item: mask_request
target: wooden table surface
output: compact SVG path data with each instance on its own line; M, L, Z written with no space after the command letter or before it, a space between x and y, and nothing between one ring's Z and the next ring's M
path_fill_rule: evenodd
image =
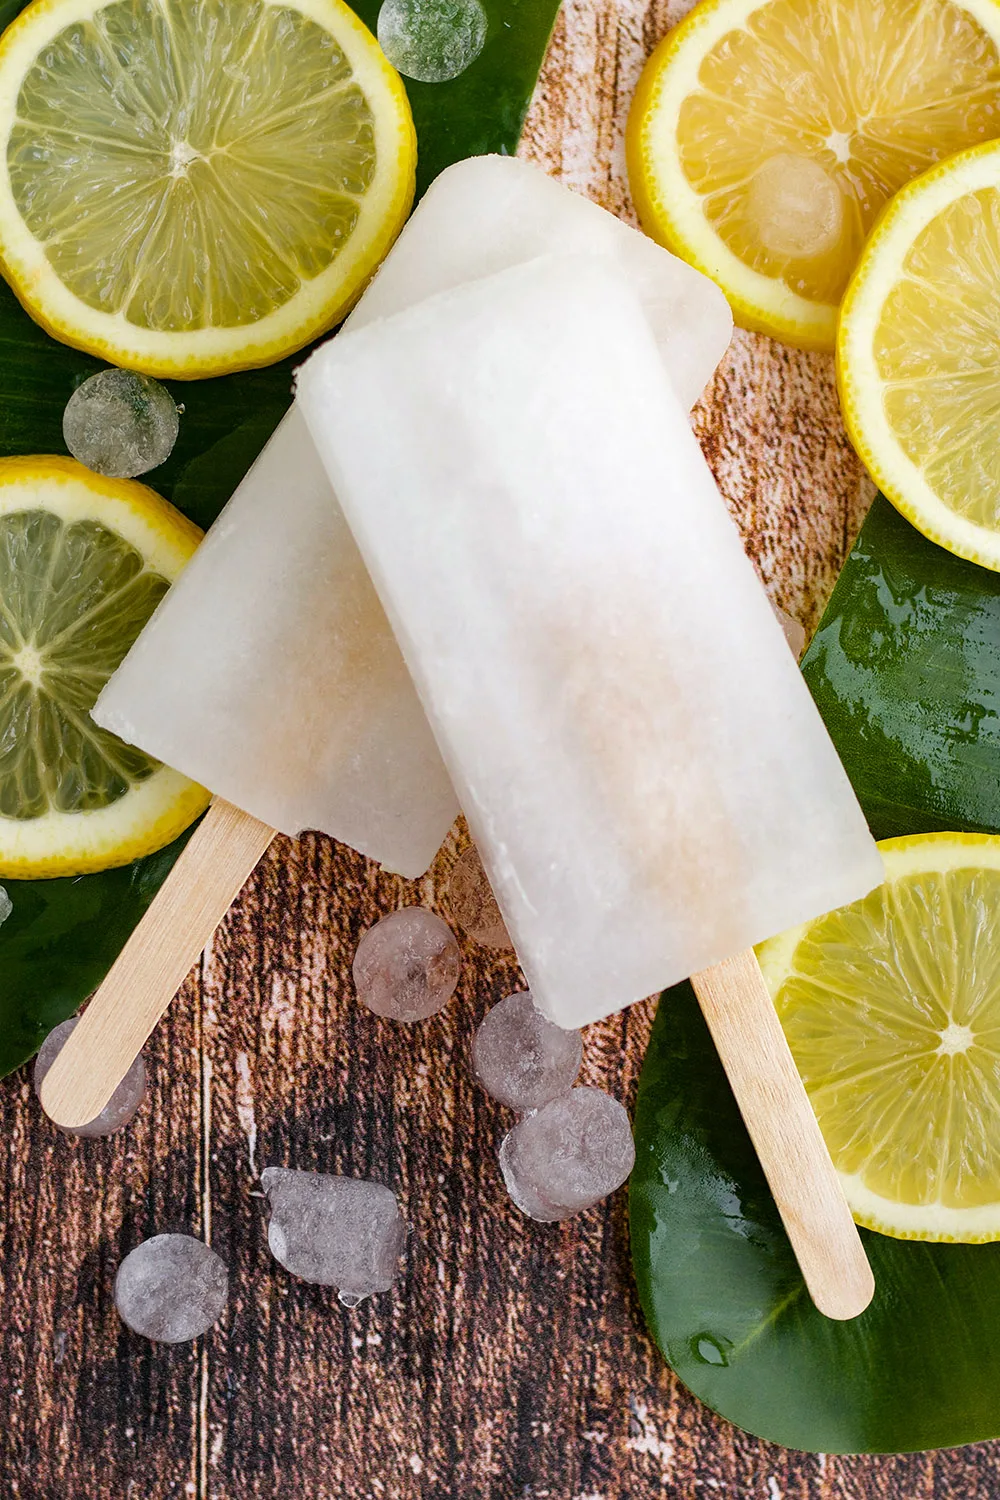
M652 1496L794 1500L988 1500L1000 1494L1000 1445L878 1460L793 1454L741 1434L687 1395L646 1336L631 1283L624 1193L570 1224L529 1224L506 1201L493 1155L508 1118L474 1085L467 1062L471 1032L486 1007L520 984L515 963L467 943L460 991L443 1015L412 1029L377 1020L357 1005L349 976L357 938L379 916L406 902L444 905L446 875L468 836L459 824L425 881L406 884L319 835L275 843L148 1048L150 1096L130 1129L112 1140L71 1143L42 1118L25 1071L0 1083L0 1169L9 1189L0 1227L0 1497L24 1500L394 1500L645 1500ZM872 494L839 424L831 361L740 333L696 415L697 432L772 596L812 627ZM525 136L524 154L622 216L631 215L621 153L625 114L643 58L681 11L662 0L567 0ZM394 1186L414 1230L398 1290L347 1313L329 1291L292 1280L270 1259L257 1172L268 1163L370 1176ZM229 1264L232 1295L227 1318L203 1341L170 1349L129 1334L113 1311L112 1282L119 1260L144 1237L174 1228L208 1238ZM610 1089L631 1107L653 1009L650 1003L588 1030L583 1080Z

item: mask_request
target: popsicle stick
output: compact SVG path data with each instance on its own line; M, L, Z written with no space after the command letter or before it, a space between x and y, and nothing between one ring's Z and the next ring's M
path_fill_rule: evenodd
M101 1112L273 838L276 830L217 797L96 993L45 1078L41 1090L41 1105L56 1124L73 1127L90 1122Z
M692 983L811 1296L818 1309L831 1319L846 1320L861 1314L874 1294L874 1279L834 1167L752 949L692 977Z

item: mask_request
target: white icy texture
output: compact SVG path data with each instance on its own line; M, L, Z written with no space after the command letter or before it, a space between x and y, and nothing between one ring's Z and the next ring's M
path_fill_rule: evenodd
M95 720L271 825L293 835L307 828L321 829L409 878L424 873L459 810L453 790L388 624L300 414L294 407L106 687L93 712Z
M345 332L407 309L420 300L548 254L581 253L605 256L619 267L642 304L668 376L684 406L694 406L730 344L734 322L725 296L711 280L596 204L565 187L529 162L494 155L469 159L447 169L432 184L373 281L343 328Z
M136 477L162 464L170 455L179 433L179 413L174 399L163 385L148 376L125 370L108 368L88 378L72 393L63 415L63 435L68 449L76 459L98 474L120 477Z
M640 304L618 269L597 257L547 257L461 288L323 346L300 371L297 399L325 460L432 724L535 1001L558 1025L582 1026L809 918L862 896L882 879L882 864L851 788L663 367Z
M210 1329L224 1313L228 1294L228 1273L224 1261L201 1241L183 1234L161 1234L142 1243L125 1258L117 1273L114 1286L115 1305L123 1321L135 1332L156 1342L177 1343L189 1341Z
M76 1128L57 1126L67 1134L78 1137L91 1138L108 1136L123 1128L132 1120L143 1101L146 1089L146 1071L141 1053L136 1058L104 1108L94 1120ZM45 1038L36 1057L33 1070L33 1085L36 1096L40 1097L42 1082L78 1021L76 1016L56 1026Z
M306 1171L269 1167L262 1172L261 1181L270 1206L268 1241L273 1256L290 1274L310 1282L336 1287L344 1304L351 1306L374 1293L388 1290L398 1274L407 1232L395 1195L387 1187L374 1182Z
M601 1201L624 1182L634 1166L635 1152L628 1115L620 1103L599 1089L579 1087L545 1105L542 1109L520 1121L501 1143L499 1161L508 1193L518 1208L535 1220L550 1222L569 1218Z
M426 720L357 549L300 414L293 407L99 699L94 720L287 834L317 827L407 877L424 873L458 813L458 804ZM682 400L693 403L724 352L733 323L723 296L709 280L603 210L515 158L485 157L462 162L441 175L422 201L373 284L351 316L350 328L400 310L436 292L520 262L562 243L591 248L617 260L641 297Z
M462 967L458 942L448 925L434 913L416 906L400 909L379 921L363 935L355 955L352 972L359 998L376 1015L407 1023L423 1020L440 1011L454 993Z
M488 27L486 12L478 0L383 0L377 19L377 37L384 54L392 65L404 76L426 83L444 82L458 76L476 59L485 44Z
M0 886L0 925L11 915L13 909L13 903L6 889Z
M582 1041L579 1031L558 1027L541 1014L535 1006L530 991L507 996L489 1011L475 1033L472 1048L474 1072L480 1083L491 1096L519 1113L535 1110L570 1089L576 1078L582 1062Z

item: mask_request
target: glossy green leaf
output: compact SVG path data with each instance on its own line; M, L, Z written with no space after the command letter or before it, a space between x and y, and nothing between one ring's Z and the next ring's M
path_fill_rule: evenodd
M692 990L686 983L667 993L660 1003L640 1083L635 1125L637 1160L630 1187L632 1249L640 1298L655 1340L684 1383L714 1410L751 1433L790 1447L823 1452L892 1452L956 1445L1000 1435L1000 1245L952 1246L903 1242L862 1231L877 1283L876 1299L860 1318L840 1324L821 1316L811 1303Z
M30 1057L50 1027L73 1013L99 982L141 916L181 847L181 843L124 869L70 880L6 883L15 911L0 929L0 1076ZM489 22L487 44L472 66L456 80L438 85L407 84L418 136L418 191L422 191L446 165L474 154L514 152L558 9L558 0L484 0ZM300 354L267 369L169 387L184 408L179 440L168 462L145 478L204 528L212 523L289 405L292 371L304 356ZM63 408L74 388L101 364L51 340L27 317L5 285L0 282L0 455L65 452L61 429ZM374 31L380 0L356 0L357 13ZM0 28L7 26L22 6L9 0L0 6Z
M757 1435L795 1448L828 1452L911 1451L1000 1436L1000 1246L928 1245L862 1232L877 1281L876 1300L860 1319L838 1325L819 1314L810 1301L692 990L683 984L662 998L640 1083L636 1120L637 1164L631 1183L632 1247L640 1296L653 1334L669 1362L693 1392L726 1418ZM878 838L935 829L1000 831L1000 576L954 557L925 539L879 496L866 521L803 662L804 674Z
M956 557L924 538L881 496L876 499L839 579L801 667L877 838L939 830L994 831L1000 827L1000 575Z

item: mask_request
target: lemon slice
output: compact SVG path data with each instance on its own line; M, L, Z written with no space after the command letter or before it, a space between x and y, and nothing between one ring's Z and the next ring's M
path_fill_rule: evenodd
M844 300L837 349L842 408L850 437L873 477L894 504L924 534L956 554L1000 571L1000 470L997 465L997 420L1000 402L1000 142L992 142L946 161L909 185L889 205L865 249Z
M646 231L715 279L731 301L738 322L804 347L833 348L838 304L867 234L886 200L912 178L946 156L1000 133L1000 6L993 0L779 0L703 0L650 56L629 117L626 145L632 193Z
M359 293L402 226L414 194L415 138L405 90L372 36L342 0L34 0L0 38L0 266L27 310L54 336L115 363L156 375L190 378L269 363L306 343L340 317Z
M771 940L759 949L760 964L856 1220L893 1237L975 1242L1000 1239L1000 837L944 833L882 842L887 882L867 898Z
M78 874L129 862L170 842L206 807L205 790L97 727L88 716L91 706L170 584L194 552L202 533L165 501L140 483L96 476L71 459L42 457L0 460L0 877L29 878Z

